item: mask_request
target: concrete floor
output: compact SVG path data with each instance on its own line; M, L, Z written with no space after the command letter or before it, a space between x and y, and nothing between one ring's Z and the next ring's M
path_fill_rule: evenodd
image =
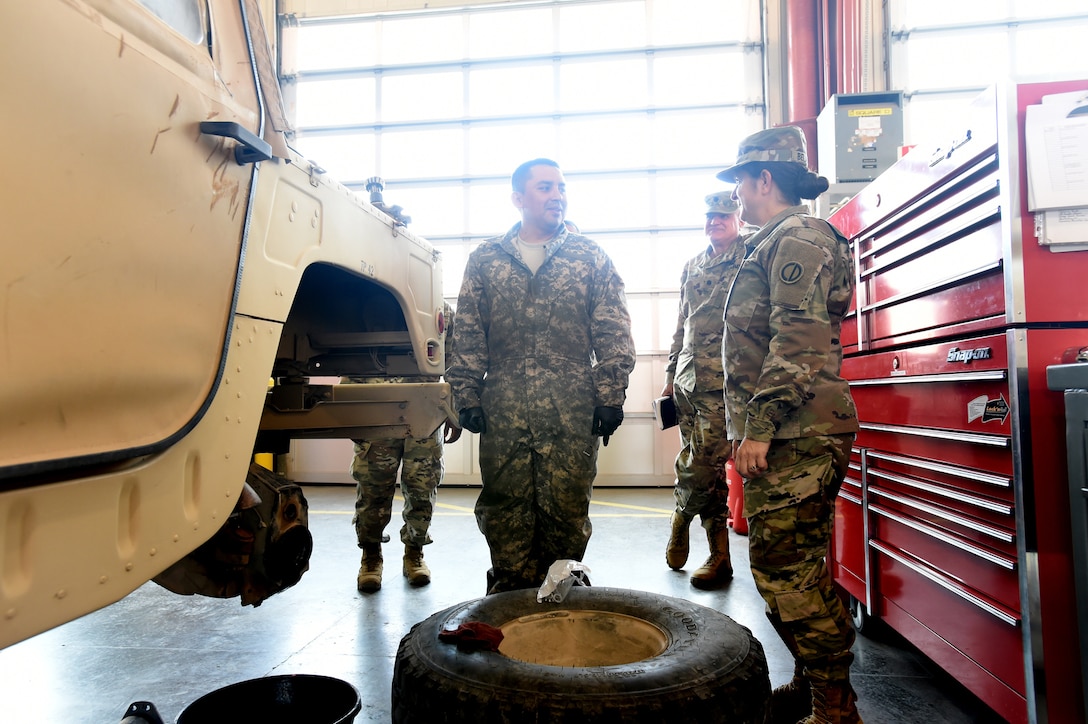
M181 597L150 583L105 609L0 651L0 722L119 722L131 701L151 700L165 721L172 721L201 695L239 681L275 674L303 673L333 676L352 683L364 702L356 722L390 722L390 683L398 642L413 624L442 609L484 595L488 553L471 512L478 490L442 487L432 533L435 543L424 550L433 574L432 585L414 590L399 573L400 544L387 544L384 587L375 594L359 594L354 587L359 555L350 523L355 491L347 486L307 486L315 548L309 570L299 584L254 608L242 608L236 600ZM594 585L636 589L687 599L722 612L751 629L766 650L772 687L786 682L792 673L792 659L763 616L763 605L748 574L746 538L733 535L734 582L719 591L700 591L690 586L687 573L668 570L663 554L672 502L670 488L598 488L592 508L594 535L585 559ZM959 724L1002 721L893 632L858 637L853 673L861 713L868 724ZM689 574L707 555L705 535L693 524ZM388 532L398 541L400 499Z

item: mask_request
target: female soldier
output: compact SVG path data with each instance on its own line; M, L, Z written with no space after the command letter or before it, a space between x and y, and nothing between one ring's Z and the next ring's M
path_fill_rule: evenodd
M736 184L734 195L742 204L742 220L761 229L745 241L750 251L740 267L726 303L723 354L728 431L736 470L745 477L744 508L749 521L750 562L756 586L766 603L768 618L796 659L793 681L775 690L771 701L775 721L810 724L861 722L849 678L854 633L844 607L834 591L825 558L833 521L834 499L847 471L851 445L859 425L847 382L840 375L842 356L840 329L854 292L854 266L847 240L827 222L809 215L801 199L814 199L829 187L827 180L807 170L804 134L797 127L779 127L758 132L741 142L736 163L717 177Z

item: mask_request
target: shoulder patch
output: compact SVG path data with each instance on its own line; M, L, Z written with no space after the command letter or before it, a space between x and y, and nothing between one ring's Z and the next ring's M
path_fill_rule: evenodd
M780 267L778 271L780 281L786 284L794 284L800 281L804 275L805 271L802 262L790 261Z
M785 238L780 243L773 261L769 278L770 288L770 300L772 304L790 309L799 309L807 303L812 292L815 282L828 260L827 250L807 242L795 239Z

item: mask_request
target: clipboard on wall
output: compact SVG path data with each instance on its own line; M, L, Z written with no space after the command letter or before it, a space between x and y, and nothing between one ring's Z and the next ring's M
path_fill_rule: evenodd
M1043 96L1042 103L1026 107L1024 128L1028 189L1028 209L1032 211L1085 207L1088 199L1088 110L1088 93L1077 92Z
M665 430L675 426L678 424L675 402L673 398L669 396L665 396L654 399L652 403L652 408L655 420L660 430Z

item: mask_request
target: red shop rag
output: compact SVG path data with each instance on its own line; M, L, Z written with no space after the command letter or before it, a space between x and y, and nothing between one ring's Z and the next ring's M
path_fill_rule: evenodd
M727 522L737 534L748 535L748 521L744 516L743 493L743 480L734 468L733 461L729 460L726 465L728 485L728 495L727 499L730 512L730 516Z
M460 649L498 651L499 645L505 636L500 629L481 622L468 622L460 625L455 629L443 629L438 636L439 640L445 643L457 644Z

